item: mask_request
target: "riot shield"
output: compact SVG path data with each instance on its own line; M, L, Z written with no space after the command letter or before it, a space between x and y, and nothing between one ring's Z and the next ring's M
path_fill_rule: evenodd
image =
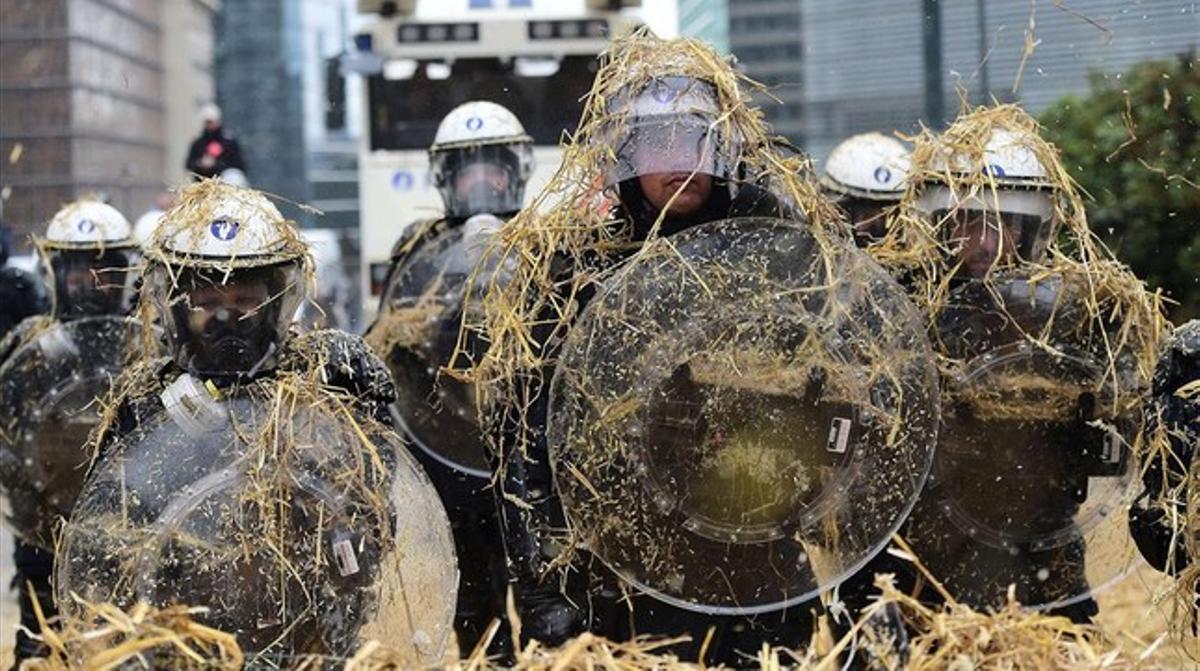
M157 413L112 445L95 467L65 528L55 575L59 606L70 608L73 593L91 602L111 602L127 607L140 600L159 607L174 604L209 607L202 622L235 635L250 658L278 664L300 655L349 656L368 639L382 640L408 656L413 667L439 662L452 630L457 575L454 548L444 509L427 478L393 433L373 423L355 420L345 405L267 379L238 389L232 398L217 400L193 393L185 411L168 409Z
M27 542L46 548L53 548L52 529L57 519L68 515L81 486L91 454L86 449L89 433L99 420L100 402L128 358L137 353L142 328L137 320L114 316L85 318L66 322L56 322L14 351L0 370L0 459L0 490L8 497L11 507L10 525Z
M890 277L863 253L839 243L819 243L803 224L766 218L743 218L711 223L650 244L647 256L615 275L588 305L565 342L552 384L548 436L555 476L570 525L580 543L629 583L672 605L706 613L743 614L771 611L804 601L851 575L885 545L916 499L927 474L937 433L939 396L935 363L917 311Z
M448 364L458 345L464 300L469 278L491 234L501 225L500 219L482 214L420 246L394 273L383 297L383 311L369 339L391 371L398 390L394 416L416 446L444 465L469 475L487 479L491 474L486 446L478 425L474 386L438 374L441 367ZM472 343L465 343L467 352L483 351Z
M1087 316L1086 289L1054 276L1034 282L1010 274L990 283L970 282L954 290L936 325L942 349L955 363L943 385L943 428L927 491L912 514L910 538L915 551L955 597L980 609L1005 604L1009 584L1015 585L1018 602L1035 607L1064 606L1079 601L1127 573L1137 553L1126 529L1128 504L1136 490L1137 480L1131 447L1139 429L1139 408L1128 400L1135 395L1136 366L1131 356L1109 357L1106 348L1118 346L1096 318Z

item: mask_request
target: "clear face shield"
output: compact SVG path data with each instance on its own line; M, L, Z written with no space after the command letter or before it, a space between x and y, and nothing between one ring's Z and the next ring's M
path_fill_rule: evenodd
M1055 228L1053 192L1043 190L1001 186L978 193L958 194L945 184L929 184L921 196L923 210L931 213L933 223L940 232L941 240L959 279L979 279L994 271L1012 267L1020 263L1038 263L1042 261Z
M464 218L480 214L504 214L518 211L522 207L526 181L532 162L532 152L528 143L461 147L435 152L431 157L431 167L448 216L456 218Z
M675 76L655 79L644 88L614 104L612 127L605 135L605 141L612 145L614 162L608 169L605 182L609 186L616 186L621 200L626 206L639 207L643 199L655 213L669 207L671 215L685 217L702 207L712 193L715 180L729 180L737 151L734 142L723 135L718 119L719 107L716 91L710 83L692 78Z
M723 162L718 157L718 136L711 126L713 120L706 115L694 114L683 116L666 116L632 121L617 151L616 181L620 182L648 175L668 174L686 176L694 172L715 177L725 177L728 173Z
M885 236L887 228L888 210L895 206L895 202L871 199L853 196L846 196L838 201L838 204L845 213L851 225L856 244L860 247L865 247L880 240Z
M1051 223L1039 215L969 209L959 209L954 211L940 210L933 215L943 233L943 241L958 266L958 277L972 279L982 278L990 272L1010 267L1021 262L1038 262L1045 250Z
M304 266L297 260L265 267L237 269L228 274L218 270L186 268L174 275L167 267L155 265L148 274L151 292L162 319L172 357L187 371L201 376L226 376L253 373L269 365L303 296Z
M90 249L55 249L46 250L45 269L49 276L47 284L53 288L53 315L61 321L81 317L123 314L128 309L133 275L129 270L136 259L136 253L131 249L109 249L101 251Z

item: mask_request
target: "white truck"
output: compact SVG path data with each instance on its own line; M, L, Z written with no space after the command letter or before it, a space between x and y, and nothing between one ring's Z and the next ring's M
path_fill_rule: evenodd
M563 155L559 143L578 126L582 97L589 91L598 63L597 57L608 45L610 37L632 30L639 23L620 10L640 6L640 0L588 0L575 16L551 15L547 12L504 13L468 11L461 20L433 20L414 17L415 1L358 0L358 13L376 15L355 34L355 51L344 58L344 69L359 73L366 89L365 122L359 153L360 234L364 323L373 319L390 260L388 255L395 241L413 221L438 216L443 206L429 176L427 151L440 120L457 105L470 100L490 100L514 111L534 140L535 169L525 194L528 202L555 173ZM529 0L508 0L512 7L531 7ZM471 7L490 8L489 0L472 0Z

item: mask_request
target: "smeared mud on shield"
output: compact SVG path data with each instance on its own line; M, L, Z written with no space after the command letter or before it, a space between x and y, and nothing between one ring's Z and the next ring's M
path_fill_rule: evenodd
M938 399L935 363L917 313L888 275L858 250L822 248L803 223L761 218L714 222L646 246L644 261L613 276L583 313L565 343L552 389L549 435L552 458L570 522L581 543L632 584L680 607L715 613L761 613L803 601L850 575L882 547L916 499L928 470L937 433Z
M151 417L110 446L85 487L63 537L56 575L59 603L74 617L72 593L88 601L128 607L141 600L158 607L187 603L211 609L200 619L206 624L234 634L251 659L276 663L301 654L347 655L369 638L385 639L406 651L413 666L439 661L450 637L456 579L453 543L439 499L417 464L388 429L356 415L344 399L313 388L304 378L286 377L237 387L230 399L195 394Z
M441 374L441 367L449 363L458 346L467 283L490 237L501 224L500 219L484 214L444 232L418 249L396 271L383 296L383 311L366 339L387 364L396 383L398 397L393 415L417 447L448 467L483 479L491 476L486 444L477 422L476 391L472 385ZM477 356L487 346L481 342L464 343L464 349Z
M113 316L86 318L54 323L29 338L10 355L0 372L0 485L11 506L10 524L23 541L48 549L53 547L53 531L57 521L70 513L92 455L88 447L88 435L100 420L100 402L131 356L140 355L141 325L136 320Z

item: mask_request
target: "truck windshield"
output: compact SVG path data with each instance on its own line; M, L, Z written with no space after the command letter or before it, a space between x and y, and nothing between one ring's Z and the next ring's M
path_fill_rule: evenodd
M371 150L399 150L426 149L432 143L439 121L455 107L470 100L488 100L505 106L517 115L536 145L558 145L565 131L575 131L581 111L581 99L589 89L598 64L594 55L576 55L563 58L556 73L543 77L522 76L515 72L513 63L493 58L459 59L453 62L451 75L444 79L429 79L423 61L409 79L389 80L380 75L371 76L368 81Z

